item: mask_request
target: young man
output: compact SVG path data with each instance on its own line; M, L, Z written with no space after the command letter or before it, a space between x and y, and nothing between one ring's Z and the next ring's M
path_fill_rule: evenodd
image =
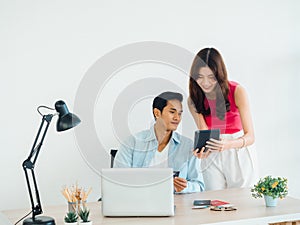
M200 169L200 161L192 154L193 144L191 140L175 132L181 120L182 108L182 101L183 97L180 93L168 92L164 92L155 98L153 102L153 114L155 118L155 124L148 130L140 132L133 136L130 136L120 147L114 161L114 167L148 167L173 168L174 171L180 171L179 177L174 178L174 186L175 192L187 193L190 192L199 192L204 190L203 178Z

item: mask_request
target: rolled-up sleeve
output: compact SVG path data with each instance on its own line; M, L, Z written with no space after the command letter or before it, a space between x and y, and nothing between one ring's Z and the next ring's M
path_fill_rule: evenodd
M194 156L192 156L189 161L188 166L188 174L187 178L188 184L187 188L184 189L185 192L200 192L205 190L205 187L202 174L200 165L201 161L202 160L200 160Z
M205 190L205 186L202 174L201 167L201 160L194 156L192 152L193 147L193 143L190 139L183 137L181 137L180 143L178 151L179 151L179 154L177 155L176 164L179 165L181 164L180 171L181 176L179 177L185 178L187 181L187 187L180 192L181 193L201 192Z

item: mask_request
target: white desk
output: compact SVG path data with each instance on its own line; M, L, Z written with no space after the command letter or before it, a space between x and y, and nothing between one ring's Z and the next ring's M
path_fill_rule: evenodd
M127 217L117 218L103 217L101 214L101 202L89 203L88 206L91 212L91 218L93 221L93 225L177 225L216 224L229 225L237 224L242 225L259 225L271 223L290 221L300 221L300 200L288 197L278 202L278 206L274 207L265 207L263 199L255 199L251 197L250 189L226 189L228 190L214 191L210 191L198 193L179 195L175 195L176 213L175 217ZM194 199L217 199L227 201L235 205L238 209L237 211L212 211L208 209L191 209ZM59 206L54 206L44 207L44 215L54 217L57 225L63 225L63 219L67 209L67 205L63 205ZM15 222L27 213L30 209L10 210L1 212L11 221Z

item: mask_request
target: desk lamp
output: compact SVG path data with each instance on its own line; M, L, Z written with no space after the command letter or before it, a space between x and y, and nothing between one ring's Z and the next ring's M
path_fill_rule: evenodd
M37 109L38 113L42 116L42 121L41 123L33 145L29 155L27 159L23 162L22 166L24 170L32 209L32 217L28 218L23 221L23 225L55 225L55 221L53 218L46 216L36 216L43 213L40 198L37 184L35 176L34 171L35 164L44 140L46 134L51 121L54 116L58 115L58 118L56 128L58 132L67 130L76 126L81 122L79 118L75 114L70 113L64 101L59 100L55 104L55 109L44 106L39 106ZM40 108L44 108L55 111L56 109L56 114L50 114L44 115L40 112ZM31 176L33 185L32 189L29 177L29 170L31 171ZM33 197L33 192L34 190L36 201L36 206ZM42 135L40 139L41 132Z

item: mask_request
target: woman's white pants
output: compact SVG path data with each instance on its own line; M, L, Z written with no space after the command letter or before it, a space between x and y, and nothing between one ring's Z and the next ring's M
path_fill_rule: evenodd
M207 159L201 159L201 167L205 184L205 190L216 190L230 188L251 187L257 182L258 176L258 165L257 161L256 152L254 146L248 146L243 148L237 149L233 149L225 150L221 152L211 152ZM222 134L221 137L223 139L235 139L243 135L243 131L232 134Z

